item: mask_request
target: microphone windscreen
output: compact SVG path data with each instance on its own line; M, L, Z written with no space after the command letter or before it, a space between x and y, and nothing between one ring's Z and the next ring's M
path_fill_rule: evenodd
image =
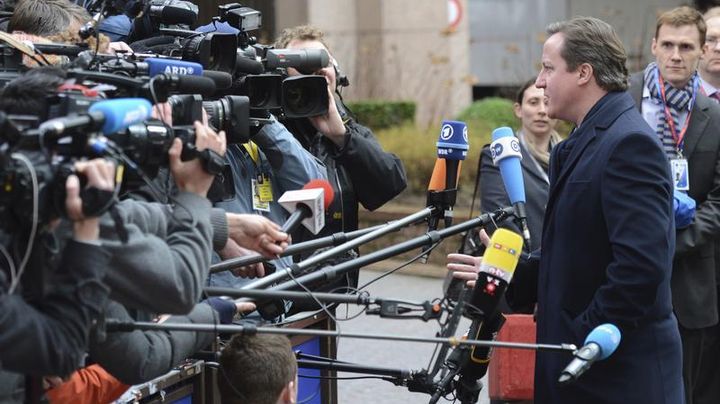
M224 90L230 88L233 82L233 78L231 74L225 72L213 70L207 70L203 72L203 76L211 79L215 83L216 89L220 90Z
M617 348L621 340L621 334L619 329L614 324L606 323L597 327L590 332L586 338L584 344L595 343L600 347L601 352L598 360L604 359L610 356Z
M520 153L520 146L511 128L507 127L502 127L494 130L492 134L492 140L491 151L495 160L498 155L501 158L496 163L499 167L506 191L512 204L526 201L523 176L519 157Z
M169 5L163 7L160 16L162 23L170 25L181 24L194 25L198 18L198 14L194 11L190 9L176 6Z
M465 160L469 146L468 141L467 126L465 122L444 120L442 124L440 134L436 144L437 148L437 157L449 160Z
M238 55L236 59L235 69L237 73L248 74L255 74L255 75L264 73L265 69L262 63L258 61L242 55Z
M209 96L215 93L216 90L215 83L212 79L202 76L190 76L180 75L175 89L178 93L185 94L199 94L205 96Z
M119 98L115 99L98 101L90 106L89 112L99 112L103 114L105 120L102 129L103 134L107 135L121 131L131 125L142 122L150 117L152 108L150 102L142 98Z
M147 58L143 61L148 64L149 76L152 77L163 73L181 75L197 75L195 76L203 75L203 66L198 63L174 59L152 58Z
M334 191L331 185L327 180L321 179L313 179L306 184L302 189L310 189L321 188L325 191L323 192L324 198L323 202L324 206L324 209L327 210L332 202L334 198Z
M480 266L479 277L482 277L482 272L504 279L508 284L511 280L519 260L523 245L523 240L520 235L512 231L502 228L498 228L492 235L489 243L486 249Z

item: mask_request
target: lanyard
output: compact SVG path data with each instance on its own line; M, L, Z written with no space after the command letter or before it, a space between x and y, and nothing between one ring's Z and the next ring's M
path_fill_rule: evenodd
M255 164L257 165L259 160L259 153L257 145L253 142L251 141L247 143L243 143L243 147L244 147Z
M689 126L692 110L696 97L698 88L699 80L694 77L693 88L693 92L692 97L689 103L689 112L682 129L679 134L677 133L672 115L667 105L665 92L664 81L660 74L658 74L658 82L666 120L669 126L673 139L675 142L678 153L682 156L682 152L684 145L683 143L685 134Z

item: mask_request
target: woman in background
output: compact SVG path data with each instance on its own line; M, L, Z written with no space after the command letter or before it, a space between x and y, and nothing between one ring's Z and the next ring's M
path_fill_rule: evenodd
M547 114L544 90L535 87L533 79L524 84L517 93L514 112L521 122L521 127L515 132L521 147L522 160L521 164L525 189L527 218L533 249L541 243L543 218L548 198L549 184L548 174L550 153L552 149L561 139L555 129L557 121L549 118ZM489 212L511 204L505 189L499 169L493 163L489 146L482 150L479 183L481 199L481 212ZM519 228L509 219L501 226L520 233ZM495 229L491 226L486 230L490 236Z

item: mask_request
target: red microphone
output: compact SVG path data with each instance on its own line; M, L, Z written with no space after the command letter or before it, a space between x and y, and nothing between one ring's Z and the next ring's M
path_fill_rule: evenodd
M308 182L301 190L289 191L285 192L278 201L291 215L283 225L281 230L287 233L293 233L302 223L312 234L318 234L325 224L325 211L333 201L334 197L334 192L329 182L323 179L315 179Z

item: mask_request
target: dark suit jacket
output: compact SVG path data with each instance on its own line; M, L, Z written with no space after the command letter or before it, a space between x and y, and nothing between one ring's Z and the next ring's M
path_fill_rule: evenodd
M548 196L549 185L544 178L540 168L534 164L529 151L521 143L521 151L522 157L521 164L523 176L526 200L526 211L532 247L539 247L542 233L542 223ZM510 202L498 167L493 164L489 147L484 147L481 156L481 166L479 180L479 186L481 198L481 212L490 212L502 207L510 206ZM501 225L520 234L519 227L509 220ZM489 232L495 229L489 228Z
M635 108L631 96L623 92L606 94L589 112L581 126L553 150L551 162L550 193L544 221L541 257L518 268L512 284L515 297L532 297L533 285L537 294L537 342L542 343L573 343L581 346L588 333L598 325L610 322L621 328L622 340L616 352L606 360L596 363L574 385L561 387L556 383L562 370L571 360L571 356L553 352L537 352L535 373L535 403L681 403L683 399L681 345L677 325L671 306L670 281L674 239L672 195L669 166L657 139Z
M676 239L676 251L671 285L674 309L680 324L686 328L695 329L708 327L718 323L718 300L716 284L716 271L719 264L715 256L720 230L720 106L706 96L699 94L691 113L691 119L685 137L683 154L688 161L690 188L689 194L697 203L696 218L690 226L677 232ZM632 75L630 92L640 109L643 85L643 72Z

